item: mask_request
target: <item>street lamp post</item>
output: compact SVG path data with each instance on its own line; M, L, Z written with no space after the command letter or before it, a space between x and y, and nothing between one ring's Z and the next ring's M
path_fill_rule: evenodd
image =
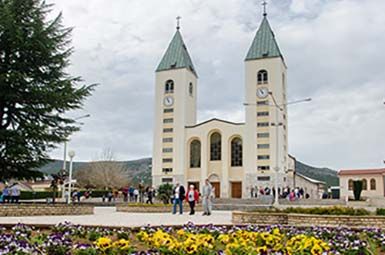
M279 123L279 119L278 116L283 110L277 103L274 96L272 92L269 92L269 96L270 95L272 99L276 110L275 117L275 123L272 123L272 126L274 126L276 130L276 157L274 171L275 169L275 181L274 186L275 192L274 197L274 201L273 205L278 207L279 203L278 181L279 173L279 131L278 127L283 125L283 123Z
M66 170L67 161L66 163L67 149L67 141L65 141L64 144L64 148L63 165L63 170L62 168L63 173L65 173L67 169ZM87 118L91 116L90 114L85 114L87 115L84 115L74 118L74 122L75 121L82 119ZM63 181L62 194L62 198L64 201L65 197L65 184ZM79 123L82 124L84 123Z
M73 151L69 151L68 155L70 158L69 174L69 178L68 195L68 202L66 203L70 204L71 202L71 197L72 199L71 194L72 181L73 165L73 159L75 155L75 152Z
M277 102L271 91L269 91L269 94L272 99L273 103L274 104L269 106L274 106L276 109L275 119L275 123L270 124L276 128L276 151L275 166L274 171L275 169L275 183L274 181L275 196L273 205L278 207L279 203L278 185L279 165L279 156L278 158L279 150L279 129L278 131L279 126L283 126L283 123L279 123L279 117L278 119L279 113L283 111L283 107L289 105L296 104L304 102L308 102L312 100L311 98L308 98L294 101L282 104L277 104ZM252 103L244 103L245 106L251 106L256 105L258 104Z

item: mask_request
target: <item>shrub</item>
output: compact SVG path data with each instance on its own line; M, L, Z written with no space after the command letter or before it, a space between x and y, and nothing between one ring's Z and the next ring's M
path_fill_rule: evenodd
M370 212L364 209L357 209L349 207L333 206L335 207L324 207L304 208L288 208L284 210L283 211L283 212L290 213L311 214L324 215L352 215L350 216L359 215L368 215L371 213Z
M53 192L51 191L35 191L37 192L29 191L21 191L20 198L22 200L42 199L51 198L53 197ZM61 196L61 194L60 192L56 192L56 196L57 198Z
M377 208L376 211L376 215L385 215L385 208Z
M158 191L158 199L162 201L163 201L164 204L169 204L173 191L173 186L170 184L166 183L159 186Z
M309 208L295 207L291 207L281 210L277 209L267 210L257 210L257 212L262 212L269 213L267 212L286 213L309 214L322 215L346 215L353 216L370 215L370 212L364 209L357 209L349 207L334 206L332 207L317 207ZM385 208L384 210L384 216L385 214Z
M109 192L106 190L90 190L92 191L91 196L92 197L96 198L103 197L103 195L105 195ZM83 191L83 195L84 193L86 191Z
M41 199L52 198L53 196L53 191L21 191L20 199L22 200L26 200ZM92 190L91 198L92 197L102 197L104 193L105 194L108 192L104 190ZM60 198L61 196L61 192L56 192L56 198ZM81 194L84 195L85 190L80 190Z

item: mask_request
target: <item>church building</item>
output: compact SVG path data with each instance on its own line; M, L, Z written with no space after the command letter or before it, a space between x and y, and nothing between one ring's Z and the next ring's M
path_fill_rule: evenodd
M179 26L156 70L155 99L155 111L152 174L153 185L158 186L163 183L180 183L184 185L194 184L199 190L207 177L215 189L215 197L228 198L248 198L252 187L268 187L273 188L276 180L279 187L293 186L290 182L293 169L291 159L288 154L287 95L287 67L265 12L262 21L248 50L244 61L245 79L244 91L245 123L237 123L216 118L197 123L197 107L198 71L194 66L182 37Z

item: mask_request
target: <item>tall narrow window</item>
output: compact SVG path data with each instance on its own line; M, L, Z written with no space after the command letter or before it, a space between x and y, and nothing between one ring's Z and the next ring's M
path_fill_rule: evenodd
M362 190L367 190L367 180L366 179L362 179Z
M348 181L348 190L353 190L353 181L354 180L350 179Z
M376 181L373 177L370 181L370 190L376 190Z
M165 84L165 91L166 95L168 93L173 93L174 91L174 84L173 80L167 80Z
M201 166L201 142L198 140L193 140L190 145L190 168L200 168Z
M234 138L231 142L231 166L235 167L239 167L242 166L243 162L242 157L242 140L239 138Z
M257 83L260 84L267 84L268 82L268 72L265 70L260 70L257 75Z
M353 190L353 181L354 180L350 179L348 181L348 190Z
M216 132L212 134L210 138L210 160L212 161L216 161L221 160L221 135L218 133Z

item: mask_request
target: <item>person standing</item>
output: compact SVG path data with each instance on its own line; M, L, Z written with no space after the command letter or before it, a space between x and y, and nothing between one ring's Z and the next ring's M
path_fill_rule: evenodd
M11 192L11 199L12 203L19 203L20 194L20 190L17 184L15 184L11 189L10 194Z
M133 202L134 198L134 188L131 186L130 186L128 191L129 195L129 201L132 202Z
M77 195L77 202L80 203L81 199L81 193L79 190L76 195Z
M197 202L198 204L199 198L199 194L197 190L195 189L194 185L190 185L189 188L189 189L186 194L186 199L189 204L190 208L190 214L188 215L194 215L195 213L195 206Z
M123 188L123 192L122 190L123 196L123 200L124 202L128 202L128 187Z
M179 213L182 214L183 214L183 201L185 197L185 189L183 186L178 183L176 183L176 185L173 191L174 196L173 205L173 214L176 214L176 208L178 204L179 206Z
M144 203L144 191L145 191L143 182L141 182L138 187L139 195L139 201L140 203Z
M203 215L211 215L211 200L213 189L208 179L205 180L205 185L203 186L202 199L203 208L204 210Z
M146 191L147 195L147 199L146 204L153 204L153 200L152 202L153 196L153 191L151 187L147 187L147 193Z
M69 200L69 192L67 189L65 192L64 198L65 196L65 203L68 204Z
M138 189L135 189L133 193L134 195L134 202L137 203L138 201L139 192Z
M109 190L107 194L107 198L109 203L111 203L112 202L113 194L111 190Z
M6 187L4 188L2 193L3 197L3 202L5 203L9 203L10 201L10 190L8 186L4 186Z

